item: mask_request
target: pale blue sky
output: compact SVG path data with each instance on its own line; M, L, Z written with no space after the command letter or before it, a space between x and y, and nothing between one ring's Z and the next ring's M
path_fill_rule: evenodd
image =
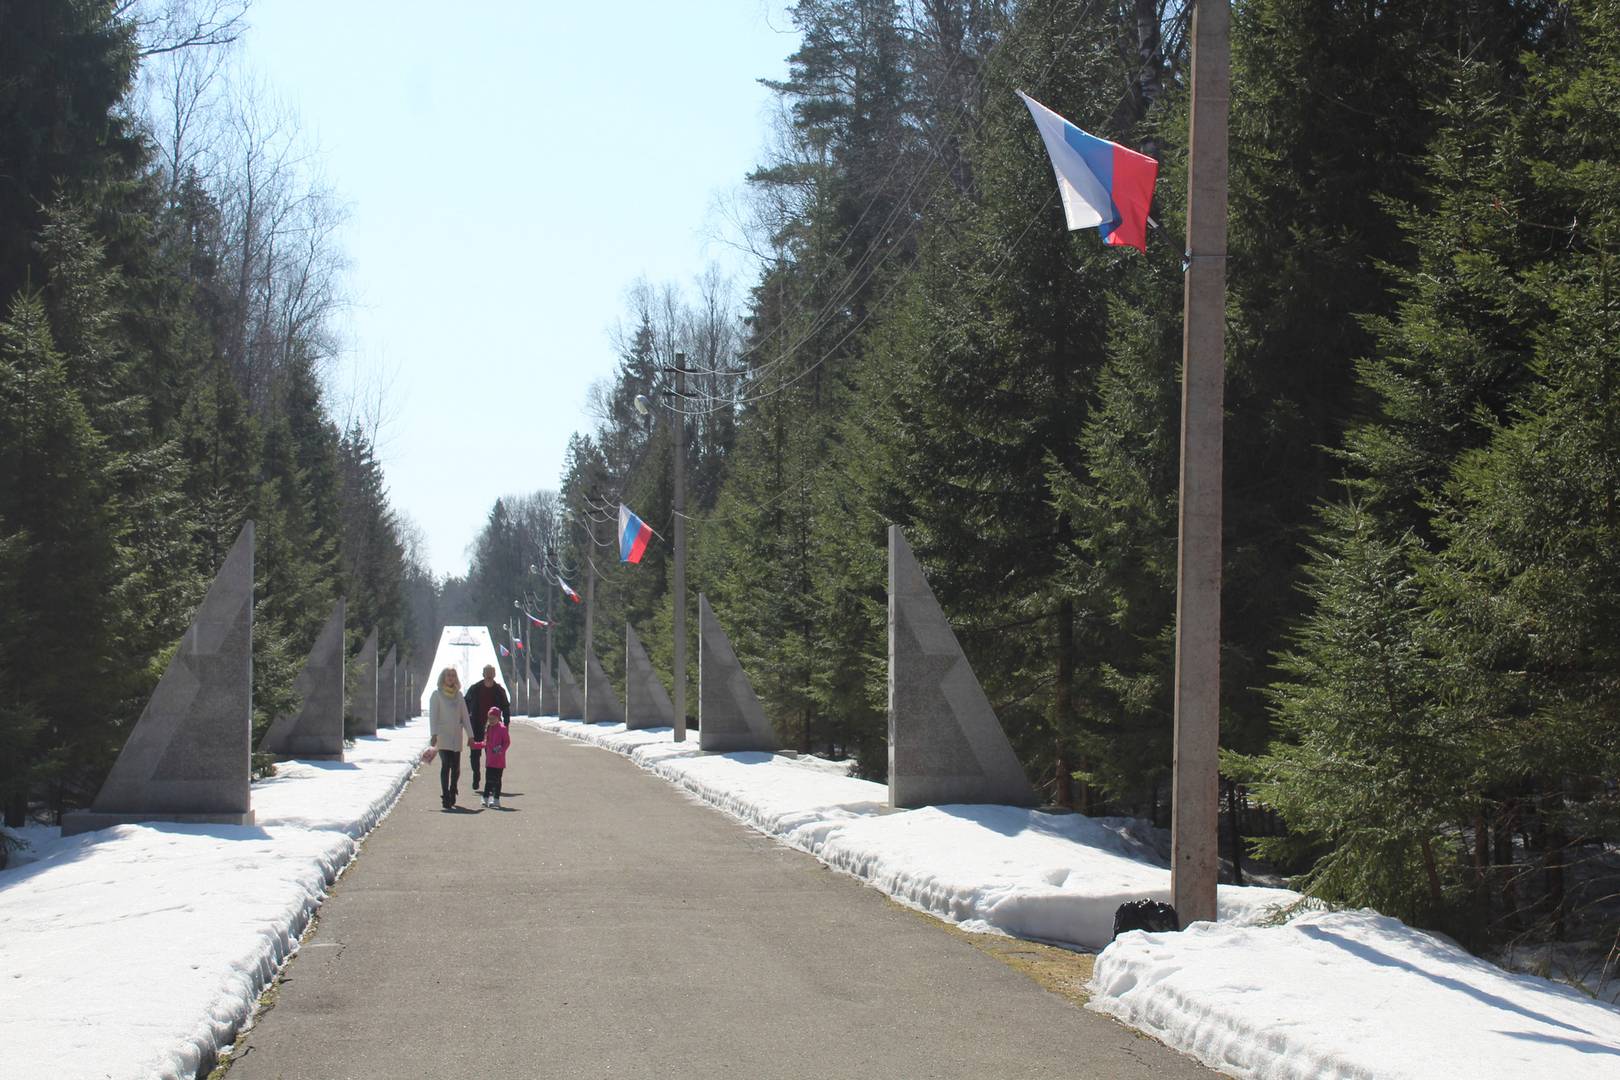
M797 41L780 3L765 0L569 2L366 0L256 0L242 51L247 64L293 107L320 150L321 169L350 210L342 236L353 308L344 318L349 350L333 374L334 408L341 412L354 394L381 387L384 421L378 444L393 504L423 527L434 573L463 573L467 548L497 496L557 486L569 435L591 427L583 411L588 386L615 370L609 331L626 312L625 291L638 278L687 285L712 260L747 282L752 270L718 238L726 229L714 206L740 189L744 175L762 159L772 98L756 79L782 77Z

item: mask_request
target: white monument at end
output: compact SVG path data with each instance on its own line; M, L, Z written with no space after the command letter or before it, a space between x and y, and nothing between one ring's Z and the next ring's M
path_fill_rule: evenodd
M431 694L437 691L440 673L447 667L455 669L463 692L475 682L481 681L484 667L492 665L496 668L496 681L504 686L505 682L496 655L496 649L488 629L483 626L467 626L447 625L442 628L440 639L430 668L423 675L417 701L421 715L426 715Z

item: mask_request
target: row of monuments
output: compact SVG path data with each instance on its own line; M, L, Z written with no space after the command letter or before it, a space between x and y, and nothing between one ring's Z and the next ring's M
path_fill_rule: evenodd
M254 525L246 523L90 809L63 815L64 836L124 823L151 820L246 825L255 821L250 798ZM889 531L889 628L888 731L890 805L903 808L950 803L1036 804L1033 790L906 539L894 525ZM584 693L560 655L555 681L545 671L537 681L525 655L523 677L511 679L517 711L595 722L622 722L632 730L674 725L673 705L634 628L626 626L626 699L621 706L598 659L587 650ZM708 601L699 595L699 749L706 752L777 751L780 742ZM295 684L301 700L297 711L274 721L260 747L279 758L342 759L345 731L345 603L339 600L318 637ZM352 734L368 735L403 722L414 712L410 674L393 646L379 666L377 632L373 629L362 646L351 717Z
M252 712L252 629L254 562L254 523L247 521L90 808L63 815L63 836L131 822L152 821L245 825L255 822L250 797ZM260 750L281 759L343 760L345 733L345 602L340 599L317 637L294 684L300 703L295 711L275 719L260 742ZM350 720L354 735L375 735L380 727L395 727L412 715L411 674L392 646L380 666L375 628L362 646Z
M900 809L959 802L1033 806L1038 801L1001 725L900 528L889 527L889 667L888 696L889 802ZM511 681L519 712L531 712L532 686L538 686L538 714L593 723L624 723L628 730L674 726L672 702L633 627L626 625L625 699L622 707L595 653L587 652L583 693L565 659L558 657L555 685L546 671L537 680L526 659ZM705 752L778 751L782 746L707 598L699 595L698 747Z

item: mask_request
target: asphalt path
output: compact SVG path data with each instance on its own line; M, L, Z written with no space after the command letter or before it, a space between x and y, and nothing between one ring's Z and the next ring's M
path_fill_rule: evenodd
M229 1066L226 1080L398 1080L411 1077L588 1078L881 1078L975 1080L1211 1077L1197 1062L1059 997L932 922L895 906L875 890L769 839L610 752L516 724L502 811L482 810L463 770L460 811L440 810L437 766L422 769L321 908L316 925Z

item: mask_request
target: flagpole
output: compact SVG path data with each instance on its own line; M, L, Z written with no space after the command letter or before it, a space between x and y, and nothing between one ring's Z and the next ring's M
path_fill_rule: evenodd
M1227 127L1229 104L1229 0L1197 0L1192 26L1186 269L1184 283L1184 344L1175 680L1172 831L1172 901L1182 925L1215 919L1218 872L1218 778L1223 439L1225 269L1227 252Z

